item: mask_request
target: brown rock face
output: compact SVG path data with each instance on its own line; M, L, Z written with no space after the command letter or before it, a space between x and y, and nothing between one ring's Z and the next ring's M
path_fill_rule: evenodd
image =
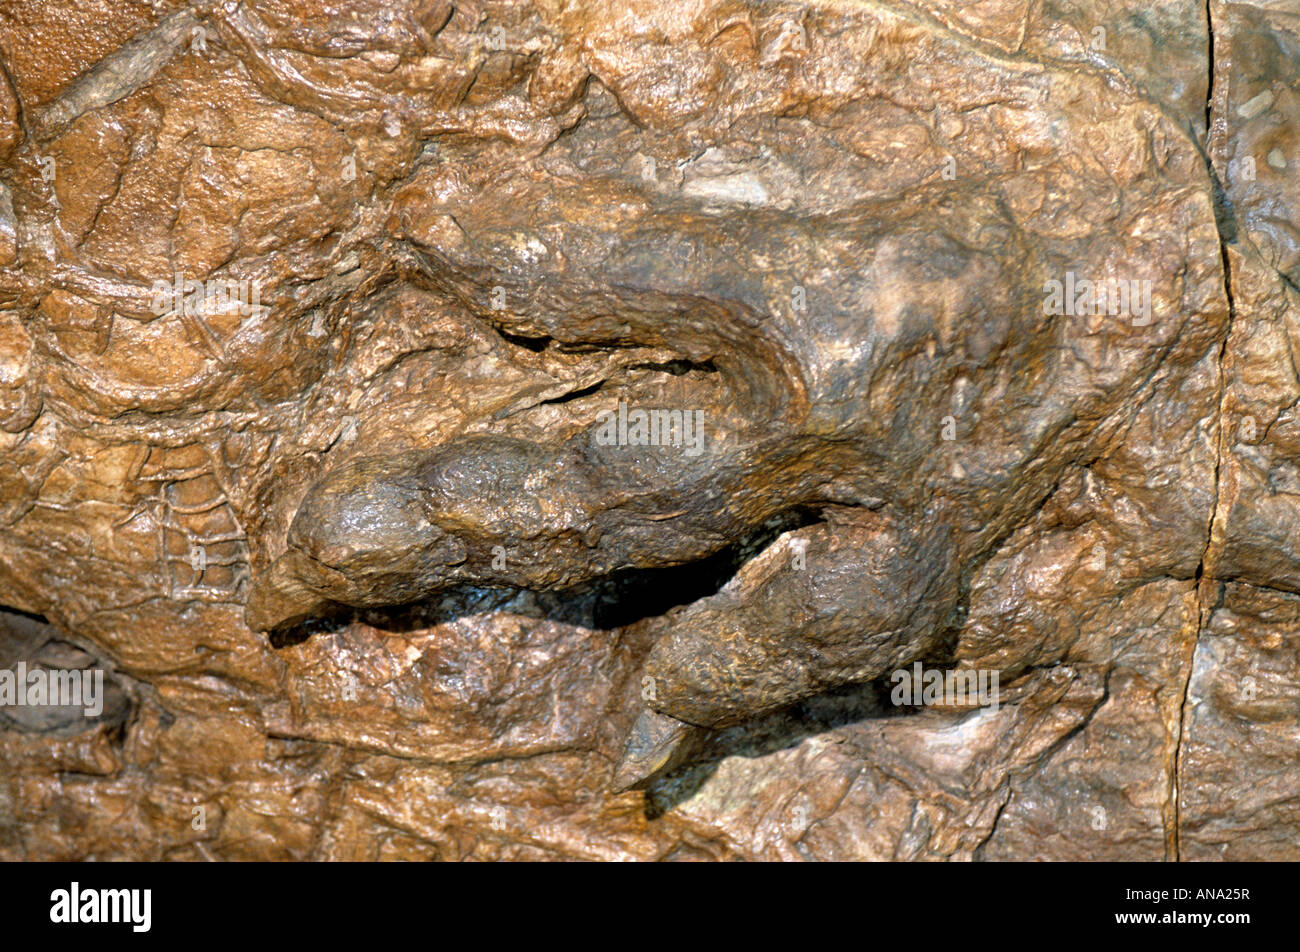
M1300 7L1289 1L1136 3L550 0L252 0L212 3L0 1L0 859L1300 859L1300 90Z

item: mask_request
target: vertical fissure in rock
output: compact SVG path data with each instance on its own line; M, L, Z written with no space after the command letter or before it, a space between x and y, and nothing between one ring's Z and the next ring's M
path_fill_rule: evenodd
M1214 468L1212 482L1212 500L1202 553L1195 573L1196 627L1190 648L1185 654L1168 796L1172 830L1166 837L1171 860L1181 860L1181 810L1184 743L1191 680L1202 633L1213 610L1208 598L1206 584L1217 585L1214 575L1206 569L1211 560L1216 528L1221 518L1221 473L1225 447L1225 401L1227 396L1226 355L1234 324L1235 313L1230 260L1227 247L1233 236L1227 228L1233 213L1221 188L1214 166L1211 150L1215 88L1215 42L1213 12L1213 0L1206 0L1206 15L1208 47L1207 63L1208 73L1205 116L1206 138L1202 152L1214 191L1215 217L1223 275L1223 289L1228 309L1228 321L1217 353L1218 383L1218 411Z

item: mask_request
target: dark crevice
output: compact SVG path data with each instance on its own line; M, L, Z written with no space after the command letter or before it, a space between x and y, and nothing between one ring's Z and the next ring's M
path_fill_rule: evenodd
M1208 40L1208 70L1206 109L1206 143L1202 155L1213 187L1216 225L1218 229L1224 292L1228 308L1227 325L1217 355L1219 378L1218 407L1219 415L1214 468L1212 476L1213 496L1201 555L1195 572L1196 626L1191 646L1184 661L1185 669L1182 680L1168 786L1168 814L1172 828L1167 839L1171 861L1180 861L1182 852L1181 837L1182 818L1181 814L1183 743L1191 678L1202 633L1214 608L1208 604L1203 586L1209 578L1205 568L1214 543L1214 527L1218 519L1221 500L1221 468L1225 450L1224 407L1227 391L1225 364L1228 345L1236 317L1229 246L1238 239L1235 211L1223 188L1212 159L1213 107L1215 92L1215 38L1213 16L1213 0L1206 0L1206 20Z
M681 376L691 372L717 373L717 369L711 360L703 363L680 359L661 363L641 363L629 366L628 370L647 370L665 373L675 376ZM562 404L588 396L600 391L607 381L602 380L588 386L551 398L540 401L536 406Z
M303 643L316 634L329 633L345 627L356 619L356 612L343 606L339 606L334 612L293 625L279 627L268 633L268 641L272 648L279 649L290 647Z
M1204 114L1206 142L1205 151L1208 157L1210 143L1212 136L1212 111L1214 91L1215 65L1215 48L1212 7L1213 0L1206 0L1205 8L1207 35L1207 93Z
M604 339L603 340L559 341L556 348L560 353L578 355L598 353L602 354L644 348L647 344L634 340Z
M580 344L562 342L548 335L528 335L511 332L493 324L490 328L507 343L537 353L544 352L554 346L557 351L569 354L603 353L642 346L633 342L615 341L604 343L585 342ZM683 358L676 358L660 362L644 362L628 365L627 370L646 370L680 376L693 372L714 374L719 372L713 360L696 361Z
M697 751L686 763L655 778L646 785L645 813L648 819L655 819L691 797L707 782L724 760L734 757L759 758L797 746L810 737L862 722L915 716L933 708L923 704L901 705L893 702L895 686L891 676L845 684L802 699L782 709L730 728L704 731L704 737L697 741ZM958 666L951 660L934 662L922 660L926 670L949 670Z
M717 373L718 369L712 359L700 362L683 359L676 359L665 362L649 362L630 365L629 370L648 370L666 373L676 376L681 376L693 371L707 373Z
M1222 245L1235 244L1238 236L1235 208L1226 193L1216 171L1210 162L1207 155L1207 167L1211 181L1216 224Z
M512 587L458 586L429 599L406 605L361 609L340 605L331 613L270 632L267 638L274 649L301 644L316 634L337 632L356 622L393 634L425 629L471 615L497 611L590 628L609 629L625 627L717 593L736 573L740 567L784 532L822 522L820 508L797 507L773 517L732 544L703 559L676 566L623 570L568 589L555 591L532 591Z
M0 633L9 621L17 621L20 625L22 620L35 625L51 626L51 622L45 616L6 605L0 605Z
M554 338L547 336L530 336L510 333L498 327L494 327L495 332L503 339L512 345L524 348L535 353L539 353L546 350L554 342Z
M561 404L585 397L593 394L599 391L604 385L605 381L602 380L583 388L566 393L557 397L543 400L537 405L546 405Z
M666 568L629 570L615 574L595 584L596 599L593 609L593 621L598 628L623 627L645 619L662 615L670 610L715 594L733 578L740 567L785 532L822 522L820 510L798 506L771 519L739 540L705 559Z
M889 700L890 687L886 681L878 680L844 685L798 701L785 708L730 728L702 732L704 736L697 741L697 750L687 762L654 778L646 785L644 810L647 819L656 819L692 797L706 784L724 760L734 757L759 758L795 747L810 737L867 720L901 715Z

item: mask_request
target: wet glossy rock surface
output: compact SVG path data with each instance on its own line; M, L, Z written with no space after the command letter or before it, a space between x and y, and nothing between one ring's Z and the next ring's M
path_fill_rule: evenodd
M1294 2L1046 5L1017 2L513 2L248 0L206 5L9 1L0 18L0 667L105 671L104 711L0 706L0 859L1300 859L1300 376L1300 8ZM998 676L997 704L895 698L893 673L914 667ZM1135 281L1123 308L1050 307L1050 282ZM158 303L179 280L223 289L201 309ZM638 413L653 410L656 445L637 445Z

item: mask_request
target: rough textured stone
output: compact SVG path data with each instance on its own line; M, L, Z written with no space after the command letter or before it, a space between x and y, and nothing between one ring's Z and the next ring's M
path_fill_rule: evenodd
M72 705L0 707L0 857L8 859L1300 859L1296 641L1300 633L1300 442L1293 432L1300 323L1300 10L1293 3L871 2L404 0L0 3L0 665L106 673L104 711L86 718ZM994 698L898 696L898 674L921 670L995 680ZM1131 300L1051 308L1051 281L1138 281ZM637 446L638 414L653 410L656 440ZM200 290L201 306L176 306L167 289Z

